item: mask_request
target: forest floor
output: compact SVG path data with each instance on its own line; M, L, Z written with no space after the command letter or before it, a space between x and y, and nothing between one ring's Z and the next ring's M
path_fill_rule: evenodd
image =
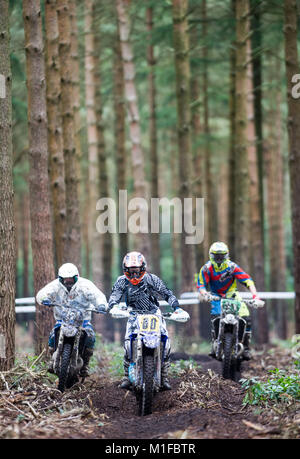
M221 364L206 355L194 355L193 365L189 359L187 364L170 378L173 390L157 394L154 401L153 413L141 419L136 413L136 403L132 392L122 390L118 387L120 380L110 374L107 370L108 361L104 358L98 364L98 368L83 384L79 383L62 394L55 387L55 381L48 378L46 370L41 373L33 371L34 364L16 367L12 372L0 373L0 438L31 439L196 439L291 439L300 438L300 402L294 402L290 396L282 397L282 401L264 406L244 404L245 390L240 383L222 379ZM249 379L255 377L266 380L271 369L283 369L290 365L292 359L290 350L272 347L259 352L254 352L253 359L249 362L245 362L242 369L242 377ZM173 361L184 361L186 355L172 354Z

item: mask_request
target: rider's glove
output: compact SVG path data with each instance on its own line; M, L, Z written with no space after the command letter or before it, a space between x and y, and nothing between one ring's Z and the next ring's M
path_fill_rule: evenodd
M180 309L179 303L177 299L172 305L172 306L175 312L177 309Z
M51 306L51 301L47 299L43 299L45 300L42 300L42 304L46 306Z
M106 313L108 309L108 308L105 304L101 304L99 305L95 308L95 312L98 313Z
M205 290L200 290L199 293L199 300L202 301L207 301L210 297L210 293Z

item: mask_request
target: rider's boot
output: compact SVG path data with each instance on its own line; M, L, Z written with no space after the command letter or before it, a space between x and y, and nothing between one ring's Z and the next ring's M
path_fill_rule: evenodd
M162 365L161 372L161 390L171 390L171 386L168 379L168 374L170 366L169 358L168 358L166 359L165 359Z
M48 348L49 358L48 370L46 370L50 373L54 374L54 364L53 360L54 348L53 348L49 346Z
M247 331L245 334L244 340L243 345L244 343L243 359L249 361L252 357L250 350L251 332Z
M85 348L82 358L83 358L83 365L79 373L81 377L85 377L89 376L88 366L89 364L90 358L92 357L93 353L93 349L89 348Z
M208 355L213 358L216 358L216 355L214 349L215 333L213 328L213 324L212 326L211 333L211 349Z
M124 376L120 385L121 388L127 390L129 390L131 386L131 383L129 379L129 365L130 363L128 359L127 359L125 355L123 361L124 372Z

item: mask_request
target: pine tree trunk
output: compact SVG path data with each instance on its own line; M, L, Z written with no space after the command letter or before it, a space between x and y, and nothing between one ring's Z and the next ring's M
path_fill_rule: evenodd
M236 112L235 114L236 80L236 39L235 36L231 44L230 53L229 57L230 61L229 88L229 109L230 131L229 156L228 188L228 230L228 243L230 250L230 256L234 261L235 257L235 192L235 124ZM231 0L231 10L234 20L236 17L236 0Z
M30 220L29 197L27 192L22 194L22 198L20 202L20 208L19 212L21 216L22 226L21 237L22 257L23 261L22 284L22 297L25 298L29 297L30 293L29 288L29 260L30 238Z
M209 113L208 88L208 50L206 40L207 42L207 4L206 0L202 0L202 18L203 24L202 29L203 51L202 50L203 68L203 73L202 90L203 96L204 118L203 124L204 128L205 148L205 172L206 176L205 191L206 226L205 237L205 253L208 253L210 245L218 239L218 213L217 209L218 205L217 194L217 183L213 183L213 153L210 146L210 136Z
M88 231L89 245L92 249L91 253L92 269L92 278L94 282L99 288L102 283L102 249L100 235L96 228L96 220L97 216L96 203L99 197L99 183L98 176L99 172L98 153L98 139L96 113L96 101L95 97L96 93L95 70L95 50L94 37L92 29L93 15L93 0L85 0L85 25L84 29L85 35L85 93L86 111L87 133L88 157L88 211L89 215L88 222Z
M192 164L191 133L190 89L190 71L188 50L189 50L186 13L187 15L187 1L173 0L173 7L174 40L175 60L176 84L177 112L178 124L177 129L179 153L179 195L183 204L185 198L192 196L191 178ZM184 221L182 221L181 245L182 267L182 291L190 291L194 286L195 263L194 256L194 247L190 244L186 244L186 234L184 230ZM191 215L187 214L182 216L190 220Z
M204 197L205 185L205 170L203 145L201 145L199 140L203 134L203 127L201 119L200 106L200 79L198 73L198 68L191 66L191 104L192 108L191 115L191 120L193 144L192 146L193 150L193 168L194 172L193 181L194 185L193 186L195 197L200 198ZM204 263L204 242L196 245L195 250L196 265L197 271ZM191 32L191 48L197 48L198 42L197 26ZM200 53L198 51L195 57L198 58ZM197 9L195 13L196 15Z
M294 288L296 296L295 301L295 332L300 334L300 182L299 178L300 174L300 121L299 100L292 97L292 79L294 74L299 74L299 67L297 45L297 5L295 0L285 0L284 4L285 22L284 30L285 34L285 56L286 68L287 90L288 112L289 159L291 200L292 214L293 246L294 268Z
M263 152L263 130L262 95L262 57L261 14L261 3L254 0L250 0L251 14L250 22L251 32L251 54L253 73L253 84L254 106L254 116L256 139L256 147L260 201L259 206L260 214L262 239L264 243L264 191L263 181L264 175ZM264 255L264 244L263 245L263 257Z
M50 185L52 202L53 225L54 237L56 265L58 267L62 264L64 255L66 213L65 190L64 162L63 149L61 108L60 103L61 91L58 44L59 40L59 33L56 6L56 0L47 0L45 4L46 53L47 55L46 63L47 93L48 140L49 148Z
M281 138L282 134L281 113L280 114L281 107L280 92L276 89L275 91L271 89L269 93L269 98L271 107L268 113L268 120L269 130L267 149L267 157L268 161L266 169L267 173L267 188L269 243L270 287L271 291L286 291L286 271L285 252L284 229L284 165L282 151L282 143ZM271 301L275 322L275 332L280 339L287 339L287 327L286 306L285 302L278 300ZM269 74L273 81L280 80L281 71L279 59L274 59L269 67L271 70Z
M1 57L0 62L1 93L0 98L0 191L1 198L0 203L0 371L4 371L9 369L14 365L15 349L15 290L16 268L15 260L16 258L13 183L12 170L13 166L12 145L12 111L11 88L10 47L9 18L9 5L7 0L0 0L0 53Z
M127 104L127 110L129 125L129 130L131 145L132 170L134 186L134 191L135 197L144 199L146 204L148 200L144 166L145 166L144 153L142 148L141 137L140 121L137 92L135 82L135 68L132 47L129 39L130 33L130 27L128 10L130 4L129 0L116 0L122 56L124 75L124 81L125 97ZM137 210L140 217L140 231L134 235L134 241L136 250L142 252L150 264L150 244L148 232L148 205L144 205L140 202L137 206Z
M234 226L235 236L235 245L234 249L235 255L235 260L244 270L248 270L249 264L249 180L248 167L247 144L247 39L249 30L248 25L248 15L249 11L248 4L248 0L236 0L236 99L235 112L236 116L235 121L235 143L236 147L235 154L235 201L233 205L235 206L235 222Z
M116 157L116 173L117 189L118 191L126 189L126 161L125 134L125 121L126 115L125 110L124 87L124 77L121 53L119 33L117 34L114 56L114 92L113 90L114 98L114 115L115 119L114 124ZM119 266L122 266L122 261L128 250L128 237L127 232L119 232Z
M188 2L184 0L173 0L172 4L173 20L173 36L175 60L176 87L177 109L177 128L179 155L179 196L184 205L184 199L193 196L191 181L192 173L191 123L190 96L190 72L188 31L187 12ZM190 212L183 206L181 244L181 291L184 292L194 290L195 286L195 276L196 270L194 245L186 243L186 239L187 235L184 223L187 221L192 221L192 208ZM191 307L191 319L184 332L192 336L198 335L199 331L199 307Z
M151 182L151 198L159 198L158 179L159 172L158 165L157 140L156 111L156 97L155 74L155 64L154 47L151 42L153 31L153 7L149 6L146 11L146 22L148 33L148 39L149 41L147 51L147 60L149 68L148 84L149 92L149 102L150 112L149 116L150 134L150 160ZM159 233L151 233L151 263L153 271L160 277L160 237Z
M100 31L97 10L97 6L102 7L101 1L98 5L94 2L93 7L92 22L89 29L92 30L93 36L94 55L93 64L94 93L95 101L95 118L96 138L97 160L97 196L100 198L109 198L109 192L107 163L103 123L102 112L103 112L101 92L101 63L102 47ZM108 298L110 294L112 282L112 235L109 231L98 235L98 244L99 248L98 261L99 270L97 279L98 285ZM104 317L95 317L95 325L104 338L114 342L114 334L115 323L111 317L108 315Z
M69 0L57 0L57 5L59 32L59 52L61 83L61 98L63 137L63 144L65 167L66 201L66 239L64 260L75 264L80 270L81 266L81 237L79 211L77 165L75 138L74 104L73 97L73 64L71 52L71 14Z
M44 53L42 33L41 10L39 0L23 0L23 14L25 35L26 65L28 100L29 144L29 153L30 169L29 178L30 200L31 232L31 240L33 260L34 284L35 294L49 282L53 280L55 276L54 268L52 230L50 210L50 192L49 187L48 164L47 125L45 71ZM53 314L50 309L36 305L36 322L35 349L38 354L46 347L50 330L53 324Z
M98 161L99 167L99 179L98 194L100 198L108 198L110 194L109 191L109 181L107 163L107 154L105 142L103 118L103 105L101 93L102 82L101 79L101 65L100 58L103 54L102 43L99 27L94 19L93 29L95 44L95 86L96 116L97 138ZM110 295L112 283L112 254L113 246L112 233L108 232L101 235L102 253L102 284L104 292L107 296ZM110 321L110 328L113 330L114 321ZM96 10L94 10L93 18L97 18ZM104 6L103 5L100 1L100 6ZM113 336L112 331L110 336Z
M249 199L251 232L249 232L251 249L249 253L249 263L251 275L255 282L258 291L265 291L264 274L264 243L263 239L261 218L260 205L261 196L260 195L259 176L258 159L256 145L256 130L254 112L253 75L253 70L252 70L250 41L248 39L247 44L247 51L249 64L247 70L248 75L247 86L248 97L247 104L247 128L249 175ZM268 330L267 305L265 307L256 311L251 311L253 319L253 333L255 340L258 344L268 343Z
M70 48L73 71L72 72L73 103L74 121L74 133L76 153L76 160L78 187L78 192L80 195L80 185L82 180L81 173L81 161L82 153L81 149L80 132L81 128L80 111L80 70L78 35L77 5L77 0L69 0L70 11L71 31L71 50Z

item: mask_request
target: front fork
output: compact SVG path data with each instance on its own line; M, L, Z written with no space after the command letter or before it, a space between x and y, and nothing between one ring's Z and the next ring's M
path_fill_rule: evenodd
M215 339L214 348L215 353L218 360L222 360L223 348L223 342L226 331L226 326L229 324L226 324L221 318L219 321L219 326L217 338ZM232 335L233 333L235 346L234 347L234 358L238 358L242 353L244 349L243 343L239 341L239 329L238 324L234 324L236 325L230 325L231 331Z
M58 375L59 375L60 359L61 357L64 344L65 337L61 326L59 333L58 345L53 355L53 365L54 373ZM73 344L72 352L70 362L69 368L76 369L77 365L79 350L79 344L80 340L81 330L79 329L75 336Z
M137 336L135 343L131 341L131 361L130 365L135 362L135 386L137 390L141 390L143 386L143 342L141 337ZM155 389L158 391L161 385L161 364L163 356L164 349L162 341L160 343L160 347L159 351L158 348L154 349L155 369Z

